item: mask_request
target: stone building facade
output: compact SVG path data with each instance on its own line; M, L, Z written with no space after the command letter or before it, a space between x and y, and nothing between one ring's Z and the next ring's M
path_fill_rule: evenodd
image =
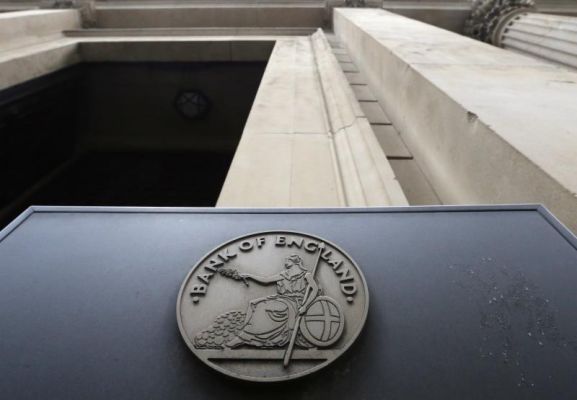
M292 1L111 1L54 0L38 2L0 2L0 24L0 131L4 128L7 179L12 185L2 204L2 215L7 218L31 203L126 205L215 205L221 207L350 207L470 204L543 203L575 232L577 226L577 65L577 7L568 2L470 2L308 0ZM46 100L63 104L46 114L63 114L58 123L43 114L55 138L34 139L34 149L22 138L34 94L48 85L45 76L62 83L59 72L90 65L74 90L80 101ZM122 159L104 179L101 174L112 158L101 158L73 178L63 178L95 152L115 153ZM195 193L215 192L200 203L181 201L156 203L151 192L160 187L162 198L178 198L178 190L191 184ZM142 192L148 203L114 198L128 183L141 180L151 187ZM121 155L160 150L166 155L153 166ZM56 139L64 141L56 148L71 147L61 158L42 164ZM68 141L58 135L68 115L74 114L74 128ZM161 167L173 163L175 153L182 160L166 178ZM20 180L19 173L32 165L39 168ZM131 168L132 174L120 179L119 175ZM218 161L223 154L230 155L230 161ZM86 185L79 193L74 185ZM33 131L43 131L42 122ZM185 173L186 179L171 179Z

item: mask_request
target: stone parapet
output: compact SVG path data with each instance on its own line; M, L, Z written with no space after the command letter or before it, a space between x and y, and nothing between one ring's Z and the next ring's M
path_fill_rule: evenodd
M381 147L371 128L368 120L361 108L351 87L331 49L330 45L322 31L319 31L311 37L321 86L323 91L323 97L330 129L328 133L333 140L338 167L342 178L343 190L345 197L345 205L352 206L407 205L407 200Z
M369 206L380 205L406 205L407 201L393 172L353 94L324 34L320 31L311 37L277 40L219 199L218 206L291 207Z
M465 22L471 13L471 6L472 4L470 0L447 0L443 1L433 0L429 1L415 0L382 0L382 8L388 11L437 26L454 32L461 33L463 32Z
M573 230L577 231L577 92L577 74L537 60L492 46L413 20L381 10L335 9L334 31L368 80L377 97L444 204L544 203Z
M5 51L29 45L36 45L64 37L63 30L79 29L81 26L80 16L77 10L29 10L9 13L0 13L0 51Z
M204 3L174 4L160 3L148 5L144 4L108 4L98 3L96 10L96 28L159 28L182 27L319 27L327 25L328 17L325 5L321 2L305 2L293 4L271 3L254 4L246 3Z

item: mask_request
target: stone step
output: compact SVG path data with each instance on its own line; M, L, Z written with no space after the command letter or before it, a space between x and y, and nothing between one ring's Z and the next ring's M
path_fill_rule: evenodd
M376 102L377 100L376 98L367 85L351 85L351 87L358 101L367 101Z
M406 146L399 133L393 125L369 87L368 83L336 36L329 34L327 38L340 65L363 112L370 124L372 130L382 150L386 156L405 195L410 205L437 205L442 204L432 187L414 159L412 154Z
M391 122L388 116L387 116L378 102L373 102L361 101L360 104L361 108L369 121L372 125L390 125Z
M341 67L344 72L359 72L359 71L355 64L351 62L339 62L339 63Z
M413 159L391 159L389 161L402 188L408 200L410 205L441 205L442 203L438 197L422 171Z
M389 160L394 159L412 159L413 157L402 140L397 130L391 125L373 125L372 128L378 141Z
M345 49L339 49L333 49L335 56L339 62L352 62L352 60L348 54L347 54ZM339 52L335 52L335 50L340 50ZM341 53L340 51L341 50L343 51Z
M347 79L351 85L367 85L367 82L360 72L345 72L345 75Z

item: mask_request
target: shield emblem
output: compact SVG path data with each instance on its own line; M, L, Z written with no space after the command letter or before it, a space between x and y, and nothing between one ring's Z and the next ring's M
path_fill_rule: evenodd
M324 296L320 296L313 301L302 318L300 324L300 330L303 336L312 344L318 347L326 347L335 343L340 337L344 328L344 316L338 303L330 297Z

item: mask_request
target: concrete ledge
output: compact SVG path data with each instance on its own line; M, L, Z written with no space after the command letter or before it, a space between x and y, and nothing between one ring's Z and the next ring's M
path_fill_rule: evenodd
M0 51L4 51L28 45L41 43L63 37L63 30L79 29L81 24L79 13L74 10L31 10L6 13L0 13Z
M361 67L385 110L400 133L444 204L536 202L545 204L573 230L577 230L577 74L460 36L432 26L381 10L336 9L334 17L335 32L348 49L355 62Z
M352 206L407 205L407 201L390 165L375 136L337 60L325 35L320 31L311 37L319 73L331 134L333 138L347 205Z
M460 34L463 30L465 22L471 12L471 8L472 1L413 1L409 0L399 1L384 0L381 7L388 11L440 27Z
M220 28L208 27L202 28L153 28L143 29L137 28L133 29L129 28L125 29L86 29L66 31L63 33L68 37L97 38L116 37L140 37L193 36L305 36L312 35L316 30L316 28L296 28L290 27L284 28L232 27L224 27Z
M150 28L183 27L319 27L325 26L326 18L326 11L323 4L271 5L245 5L231 4L218 6L210 5L168 6L142 7L116 7L106 8L100 7L96 9L97 28Z
M0 90L2 90L26 81L58 70L81 62L77 46L76 41L71 39L62 39L35 46L30 46L20 49L0 53Z
M98 0L98 8L142 8L151 7L155 8L162 7L172 7L174 8L196 6L213 7L229 7L232 5L239 5L257 7L262 7L282 5L324 5L325 0L137 0Z
M253 206L257 207L302 206L345 206L339 174L335 169L336 163L327 132L328 128L316 66L309 37L277 40L273 50L239 144L216 206Z
M4 1L0 1L0 13L20 11L39 9L39 1L29 1L23 0L17 1L2 0Z
M267 61L274 45L275 38L264 36L236 37L205 37L199 38L178 36L180 37L149 37L83 38L70 38L58 39L36 45L0 52L0 90L81 62L123 62L180 61L184 62L207 61Z
M256 206L275 207L305 206L309 207L334 206L407 205L406 200L392 170L354 96L323 33L319 31L313 36L277 41L264 75L243 134L218 202L218 206Z
M267 61L274 45L274 40L270 38L259 37L245 38L238 38L217 37L209 38L159 37L155 38L105 38L81 40L78 42L80 56L84 62L107 62L112 61L119 62L194 62L217 61Z

